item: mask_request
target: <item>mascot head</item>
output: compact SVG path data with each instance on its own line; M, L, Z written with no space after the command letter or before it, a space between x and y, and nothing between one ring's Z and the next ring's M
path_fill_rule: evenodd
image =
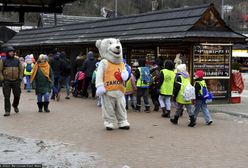
M122 46L119 40L120 39L111 38L107 38L109 39L97 40L96 42L96 46L98 49L100 54L103 59L106 59L111 62L115 64L117 64L121 63L123 58L122 51Z

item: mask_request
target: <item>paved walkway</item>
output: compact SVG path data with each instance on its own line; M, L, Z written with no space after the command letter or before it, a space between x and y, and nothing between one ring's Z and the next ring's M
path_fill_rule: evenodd
M244 91L241 95L241 103L239 104L226 104L210 105L208 106L210 111L214 113L219 112L229 114L231 115L244 117L248 118L248 90L244 90Z
M19 114L13 114L7 118L3 118L3 99L1 91L0 94L0 132L21 137L37 139L38 140L48 140L73 144L72 151L91 153L95 153L98 157L98 168L122 168L125 164L132 168L232 168L247 168L248 162L248 148L247 144L248 140L248 119L236 117L220 113L213 114L214 123L210 127L204 124L203 118L199 117L198 124L193 128L187 128L188 117L184 116L179 120L179 125L176 126L171 124L168 119L161 118L159 112L145 113L144 112L138 113L129 111L128 115L131 126L131 130L120 130L116 129L110 132L104 130L100 109L96 107L94 100L90 99L73 98L69 101L62 98L60 102L51 102L51 113L38 113L34 93L27 93L23 92Z

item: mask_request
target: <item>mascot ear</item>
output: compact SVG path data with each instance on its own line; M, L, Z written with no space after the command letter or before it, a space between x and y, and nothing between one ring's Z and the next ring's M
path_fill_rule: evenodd
M117 43L120 43L120 41L121 40L117 39Z
M101 44L101 40L97 40L96 42L96 46L99 50Z

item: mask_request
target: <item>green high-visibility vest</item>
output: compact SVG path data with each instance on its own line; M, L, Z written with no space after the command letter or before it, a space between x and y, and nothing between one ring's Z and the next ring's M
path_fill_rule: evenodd
M174 71L166 69L161 70L162 74L163 72L164 79L160 89L160 94L165 95L173 95L173 91L174 85L175 75Z
M190 101L185 101L183 97L183 95L185 88L190 82L190 78L186 78L181 75L180 74L181 81L181 85L180 90L176 98L176 102L180 103L181 104L192 104L192 102Z
M207 89L207 86L205 80L201 80L203 81L197 81L194 83L199 83L201 87L200 92L199 90L201 97L203 94L203 89L201 88L206 87Z

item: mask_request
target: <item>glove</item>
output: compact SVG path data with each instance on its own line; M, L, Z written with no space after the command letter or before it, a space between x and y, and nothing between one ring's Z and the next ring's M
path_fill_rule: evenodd
M96 95L98 96L102 96L106 91L105 87L103 86L99 86L98 88L97 86Z
M123 81L126 81L128 79L129 75L128 71L125 69L123 71L122 69L121 76Z

